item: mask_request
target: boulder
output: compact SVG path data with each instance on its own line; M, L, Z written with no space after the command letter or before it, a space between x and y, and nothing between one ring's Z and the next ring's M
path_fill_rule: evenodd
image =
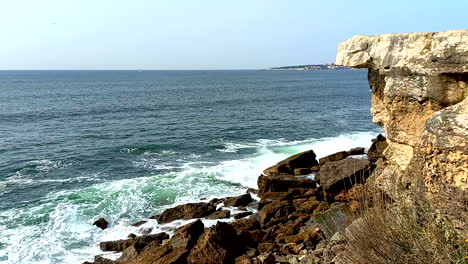
M215 225L205 230L188 256L187 261L188 264L198 264L202 263L211 264L215 264L234 263L234 259L239 255L241 249L235 229L230 224L222 222L219 222Z
M136 222L132 224L131 225L131 226L138 227L146 223L147 221L142 220L137 222Z
M230 211L228 210L219 210L207 216L206 219L222 219L229 218L230 216Z
M347 152L345 151L341 151L321 158L319 159L319 163L321 166L326 163L329 162L337 161L345 159L347 156Z
M353 148L347 151L347 156L360 155L366 154L365 153L365 148L361 147L356 147L358 148Z
M121 264L172 264L187 263L187 258L190 252L197 242L200 236L204 231L204 225L199 219L177 229L171 239L166 243L161 245L153 244L148 245L139 255Z
M331 200L342 191L351 189L356 184L365 182L371 172L371 165L369 161L360 159L348 158L343 160L332 162L328 162L322 166L318 174L320 185L323 190L324 196L329 200Z
M134 238L124 240L110 241L105 241L100 243L100 249L103 251L108 251L121 252L130 246L134 246L137 251L139 251L151 243L160 244L162 243L162 241L169 238L169 235L164 232L156 234L139 236Z
M249 193L238 196L234 197L228 197L224 202L224 206L229 207L229 206L234 207L243 206L247 206L250 202L254 201Z
M205 217L211 214L216 211L216 206L211 203L206 203L202 202L200 203L190 203L177 206L176 207L167 209L160 215L157 218L158 223L161 224L172 222L172 221L181 219L186 220Z
M299 168L309 168L318 164L315 154L312 149L292 156L280 162L275 165L264 170L263 174L273 176L275 175L286 174L294 175L294 169Z
M289 175L281 175L273 176L261 175L258 179L257 183L259 188L260 195L266 192L285 192L291 189L298 188L316 188L316 181L305 177L297 177Z
M386 148L387 148L388 144L386 140L386 137L380 134L376 137L376 138L372 140L372 144L367 153L367 154L369 161L374 162L383 157L384 157L383 152Z
M238 234L240 234L244 232L245 231L249 231L256 230L260 229L260 224L258 220L255 218L251 217L249 218L244 218L237 220L232 223L232 225Z
M294 212L295 210L294 206L288 201L274 201L266 205L258 212L259 220L259 221L262 226L266 225L271 219L272 218L279 218L286 217L290 214Z
M106 229L107 228L109 224L107 220L103 218L100 218L94 222L93 225L95 225L100 228L102 229Z
M236 219L240 219L253 214L253 212L249 211L244 212L238 213L233 216L235 220Z
M307 175L311 173L312 172L310 168L297 168L295 169L294 170L294 175L299 176L303 175Z

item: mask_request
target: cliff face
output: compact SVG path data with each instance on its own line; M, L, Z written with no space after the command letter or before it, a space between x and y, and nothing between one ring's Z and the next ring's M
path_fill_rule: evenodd
M371 111L374 122L382 127L387 134L388 146L384 153L386 160L380 162L376 175L377 183L401 184L404 188L410 186L418 175L422 175L428 189L432 194L443 193L447 196L455 195L466 200L468 189L468 30L454 30L440 33L423 33L389 34L374 36L355 36L340 44L336 64L358 68L369 68L368 77L372 92L372 106Z

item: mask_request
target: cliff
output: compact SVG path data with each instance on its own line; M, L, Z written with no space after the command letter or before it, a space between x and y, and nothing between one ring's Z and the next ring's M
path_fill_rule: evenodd
M382 127L387 135L388 147L374 174L377 183L384 187L393 186L397 183L400 187L409 188L418 179L423 179L431 197L439 201L446 200L442 202L447 208L449 201L466 206L468 193L468 30L454 30L438 33L422 33L388 34L373 36L357 35L340 44L336 60L336 64L358 68L368 68L368 77L372 92L372 104L371 111L374 122Z

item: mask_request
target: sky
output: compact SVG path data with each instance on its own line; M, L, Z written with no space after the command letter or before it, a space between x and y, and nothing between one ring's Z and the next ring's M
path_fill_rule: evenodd
M185 0L1 0L0 5L0 70L101 70L132 69L151 70L264 69L277 66L327 63L334 62L338 43L356 34L367 35L407 32L433 32L454 29L466 29L468 25L468 0L393 0L389 1L377 0L368 1L332 0Z

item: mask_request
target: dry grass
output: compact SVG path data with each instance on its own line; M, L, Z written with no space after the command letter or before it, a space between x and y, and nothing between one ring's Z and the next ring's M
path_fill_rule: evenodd
M426 193L422 183L405 193L400 192L390 195L396 199L392 200L379 192L367 190L359 202L365 206L356 214L356 220L342 232L347 240L346 250L341 256L345 263L376 264L427 264L468 263L468 244L458 235L452 222L442 214L434 209L426 197ZM466 208L460 208L461 213L466 212ZM468 222L462 225L467 229Z

